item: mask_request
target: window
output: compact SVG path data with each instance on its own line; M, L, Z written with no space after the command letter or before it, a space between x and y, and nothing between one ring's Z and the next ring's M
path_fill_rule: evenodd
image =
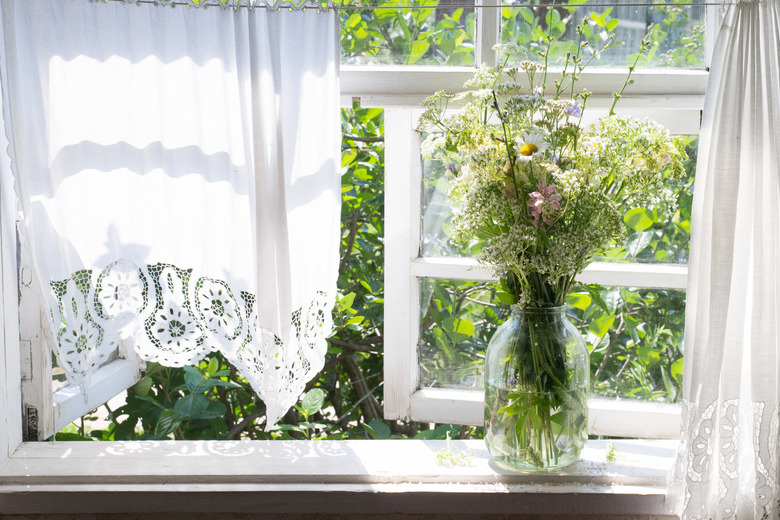
M446 201L439 192L432 196L437 179L420 160L419 137L414 131L419 113L412 101L421 101L420 90L430 92L443 88L453 92L452 84L462 83L465 78L461 71L440 69L434 72L413 70L393 71L410 78L402 83L417 87L412 92L398 90L398 98L389 93L384 96L387 156L386 299L385 416L440 423L481 424L483 419L480 369L467 361L459 365L448 361L432 376L431 356L438 355L449 360L457 356L457 343L475 332L471 321L458 319L472 312L463 306L463 314L441 323L439 346L429 337L431 329L420 324L434 319L425 307L434 308L435 295L449 291L487 291L480 282L491 282L491 277L463 252L442 253L435 245L447 236L430 237L430 230L439 231L447 215L434 215ZM705 52L701 47L698 59L683 60L676 51L656 52L651 67L634 72L635 83L619 103L618 112L639 118L652 117L678 135L697 136L707 74L700 68L663 68L664 64L702 67ZM682 333L687 268L684 255L673 258L624 258L618 263L607 257L589 266L579 280L584 283L596 283L612 288L612 293L628 298L654 299L662 307L674 314L675 335ZM679 406L651 400L653 392L648 390L650 399L640 400L595 398L590 401L590 432L596 435L677 438L679 426ZM591 67L583 76L580 87L592 91L588 107L592 117L612 104L612 93L621 83L626 71ZM533 33L517 32L515 26L529 25L520 18L539 23L531 8L507 6L501 10L502 38L513 37L533 46ZM619 8L625 14L617 27L626 26L628 32L636 35L645 24L636 20L639 9ZM688 13L699 47L703 42L703 6ZM679 376L679 362L672 373L671 363L659 372L657 384L670 384L669 393L675 393L671 379ZM655 364L656 350L638 346L636 360ZM638 223L628 248L639 249L638 241L650 239ZM490 47L494 35L477 32L477 50ZM487 24L498 23L496 10L484 9L478 12L491 20ZM378 98L366 76L369 102ZM591 345L596 360L605 346ZM461 357L472 359L481 353L472 349ZM616 63L627 58L625 53L612 55ZM564 22L557 15L548 21L550 25ZM607 331L602 331L593 338L603 340ZM472 293L471 301L480 301L479 293ZM602 393L616 394L601 384ZM573 302L570 297L572 311L583 302ZM566 34L566 26L560 25L560 34ZM434 211L425 211L428 202ZM662 325L654 331L664 333ZM452 327L463 326L462 332Z
M426 310L420 299L427 292L491 279L467 257L437 255L423 243L424 209L411 201L423 200L423 185L434 182L420 166L418 137L414 130L421 100L440 88L456 92L471 75L473 62L492 60L492 44L500 39L518 41L532 49L539 45L543 26L559 32L562 39L571 38L571 27L587 11L599 19L589 27L602 29L615 22L628 43L615 49L609 65L626 61L628 47L647 26L648 19L668 23L669 36L656 31L652 67L635 72L636 82L621 101L620 109L639 117L650 115L679 135L696 135L707 73L697 68L664 68L659 65L701 65L689 56L702 58L700 30L703 21L704 7L678 7L666 11L623 7L614 12L604 8L556 9L548 12L546 8L506 4L501 9L464 7L457 9L368 11L346 7L342 12L342 104L348 107L357 96L363 106L385 109L387 206L386 251L386 302L385 416L444 423L482 424L479 371L467 366L472 388L426 380L423 373L429 369L421 352L420 317ZM27 297L27 270L21 269L22 320L23 350L24 395L28 403L36 403L38 437L44 438L137 380L140 371L130 348L120 353L102 369L87 403L69 386L50 393L48 384L51 365L43 353L36 313L38 303ZM675 436L678 412L676 407L653 403L637 403L594 400L591 429L596 434ZM677 301L685 285L685 265L597 262L584 273L581 281L623 288L663 288L677 291ZM609 68L591 68L583 78L582 87L593 91L589 110L593 116L610 105L612 92L622 83L626 71ZM676 40L689 42L693 50L680 55L668 42ZM403 26L413 26L417 32L399 41ZM640 426L634 429L618 426L614 417L629 418L621 422ZM35 413L25 405L24 417L36 420ZM658 433L650 433L649 424L658 426ZM628 411L648 421L635 421ZM648 408L660 415L647 415Z
M341 23L353 30L341 45L353 45L354 55L345 59L341 81L343 105L348 107L357 96L363 105L385 110L387 211L385 237L386 292L385 297L385 413L387 417L470 424L481 423L482 408L480 391L446 388L427 388L421 385L418 349L422 290L436 285L446 287L448 280L470 283L490 280L469 258L421 255L423 170L419 157L419 138L414 129L420 101L439 88L456 91L471 74L471 63L491 60L491 47L501 34L517 34L525 26L509 23L528 14L523 6L505 5L503 9L471 9L430 15L442 30L450 28L456 41L466 47L473 42L473 52L454 53L445 37L434 45L411 38L401 65L380 66L360 56L360 45L369 46L374 39L369 22L344 9ZM0 260L2 271L3 361L0 365L0 483L24 487L23 457L39 457L36 475L44 485L63 486L63 479L46 479L45 464L87 460L89 464L76 464L77 470L63 474L89 480L94 473L113 475L125 473L118 455L93 446L77 448L75 454L55 446L47 458L36 447L7 461L22 443L22 399L18 384L20 372L35 382L39 367L51 367L32 344L18 356L19 324L17 302L18 282L24 287L27 279L23 268L18 273L13 189L7 164L1 164ZM322 450L280 444L275 456L264 460L282 460L250 484L234 479L221 487L214 483L228 473L241 476L257 474L255 459L243 458L255 468L240 464L242 452L237 446L202 443L170 443L137 447L145 452L137 455L143 466L157 468L132 474L118 485L152 482L145 489L159 492L175 473L172 488L182 489L194 482L211 491L232 491L224 494L226 502L237 495L234 486L243 485L246 493L256 493L263 478L271 480L288 470L291 462L312 461L306 455L334 456L358 449L347 443L343 449L329 444ZM640 116L650 114L678 134L696 135L707 73L700 70L652 70L636 72L637 85L621 102L621 108ZM594 433L608 435L668 436L670 424L677 428L676 411L652 403L594 402L592 417ZM598 262L588 269L581 280L619 287L685 287L686 270L683 266ZM608 105L614 86L622 81L623 72L595 70L582 79L602 109ZM653 507L623 501L609 502L607 510L594 508L593 496L601 500L597 489L586 504L591 512L664 514L662 492L652 497ZM371 456L360 452L351 462L367 468L356 479L373 493L385 483L376 478L385 468L371 462ZM664 485L664 460L652 467L651 485ZM205 506L202 496L193 496L192 504L173 504L178 512ZM182 465L155 465L155 458L171 456L189 461ZM122 500L112 510L130 511L143 506ZM203 477L203 461L225 463ZM318 458L301 473L323 471ZM351 494L353 481L340 481L344 497ZM435 505L453 501L453 492L439 495ZM12 497L8 503L20 512L24 498ZM503 494L509 484L490 476ZM626 450L642 451L647 444L626 445ZM459 497L471 501L468 490L459 488ZM537 494L534 503L549 502L549 497ZM74 492L68 508L84 497ZM425 475L426 482L442 483L447 481ZM422 68L417 66L446 63L448 67ZM607 486L615 479L611 476L597 484ZM650 420L658 425L656 431L647 430ZM508 481L519 486L528 482L521 479ZM422 48L431 55L416 58ZM427 455L439 445L431 445L424 450ZM421 454L403 452L407 459ZM43 375L46 389L52 378ZM482 473L465 479L486 478ZM0 135L0 148L8 145ZM666 452L671 444L658 444ZM102 461L95 472L90 465ZM403 472L387 477L401 479ZM189 453L202 458L186 458ZM501 507L512 506L509 499Z

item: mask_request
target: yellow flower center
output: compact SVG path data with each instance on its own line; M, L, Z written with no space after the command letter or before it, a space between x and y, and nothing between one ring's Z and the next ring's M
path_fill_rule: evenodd
M522 146L521 150L520 148L520 153L525 156L531 156L538 151L538 147L534 144L529 143Z

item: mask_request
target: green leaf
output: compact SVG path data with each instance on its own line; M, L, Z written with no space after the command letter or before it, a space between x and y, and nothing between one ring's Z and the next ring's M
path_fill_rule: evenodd
M679 358L671 364L670 371L671 371L671 375L678 384L682 384L683 374L683 358Z
M344 28L353 28L359 24L362 20L361 15L358 13L353 13L344 23Z
M606 313L611 314L615 311L610 310L602 296L602 293L606 290L601 285L595 284L588 284L586 287L594 303L602 310Z
M368 433L373 439L378 439L378 440L390 438L391 434L390 428L387 424L380 420L374 419L368 423L361 425Z
M626 212L624 219L625 225L629 228L636 231L643 231L649 228L654 224L653 213L646 208L633 208Z
M407 60L407 65L412 65L418 61L427 51L431 44L427 41L415 40L412 44L410 52L410 55Z
M641 363L647 367L653 366L661 361L661 354L660 350L652 347L647 346L637 347L637 354L639 359Z
M136 398L139 400L150 403L159 408L163 410L166 410L165 406L153 398L152 397L144 396L137 395Z
M210 379L205 380L199 390L199 391L204 393L211 389L215 387L236 388L241 388L241 385L235 382L231 381L225 381L218 379L214 379L210 378Z
M192 393L199 391L204 382L207 378L196 368L188 365L183 367L184 372L184 378L186 386L189 392Z
M582 310L586 310L591 306L592 299L589 295L581 293L569 293L567 296L567 304L571 307Z
M449 424L443 424L432 430L424 430L415 435L415 439L429 440L440 439L445 439L449 436L450 440L454 438L458 435L461 426Z
M454 317L448 317L443 320L442 327L449 337L454 341L459 342L464 341L472 337L475 331L475 327L472 322L462 319Z
M154 435L158 437L166 437L176 430L181 424L181 417L175 412L171 410L164 410L160 415L155 425L154 431Z
M588 331L599 337L605 336L610 329L614 323L615 319L613 315L609 314L605 314L597 318L589 321Z
M302 413L307 417L308 417L318 412L323 406L326 394L321 388L313 388L304 395L301 401L301 405Z
M142 397L146 397L149 393L151 389L153 382L152 378L147 375L140 379L132 388L135 394Z
M209 361L207 369L207 374L213 377L219 370L219 359L215 356L209 360Z
M661 369L661 373L665 389L669 397L668 398L670 402L675 402L677 397L677 389L673 382L671 377L668 374L666 369L662 365Z
M174 406L174 411L186 418L198 418L209 408L209 400L204 394L189 394L177 400Z
M209 400L207 408L201 415L200 418L205 419L213 419L217 418L224 417L227 412L227 408L222 402L213 400Z
M339 311L346 311L352 308L356 295L357 294L353 292L351 292L340 299L338 303L338 307Z

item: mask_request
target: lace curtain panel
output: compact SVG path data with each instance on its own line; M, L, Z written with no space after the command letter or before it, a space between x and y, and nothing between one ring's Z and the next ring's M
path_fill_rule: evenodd
M340 122L338 84L338 19L334 10L210 9L53 0L2 0L4 38L2 78L6 127L22 218L22 236L43 289L50 340L69 381L88 392L91 373L112 356L121 341L130 341L141 358L172 366L192 364L213 352L221 352L253 386L266 405L267 427L275 423L298 398L306 383L323 366L338 268L340 200Z
M778 453L780 378L780 0L742 1L729 7L716 44L702 122L694 202L685 350L682 439L670 489L671 501L680 508L683 518L710 519L767 519L780 517L780 490Z

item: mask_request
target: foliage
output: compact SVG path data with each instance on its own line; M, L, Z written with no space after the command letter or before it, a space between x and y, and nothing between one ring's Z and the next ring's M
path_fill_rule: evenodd
M575 53L577 45L577 35L573 28L576 22L587 17L583 37L594 44L605 41L606 35L615 31L618 42L626 42L625 46L616 45L603 56L599 65L624 65L633 62L636 56L632 54L642 37L649 40L648 53L639 61L639 66L670 67L703 67L704 26L703 7L686 5L591 7L586 0L535 0L516 7L510 0L500 8L500 24L501 42L517 44L529 50L529 59L540 60L538 53L545 50L547 38L551 36L557 39L545 58L552 65L561 65L567 53ZM342 0L340 13L342 29L341 48L343 61L348 64L449 65L475 65L475 9L470 5L439 7L438 0L412 0L403 2L404 8L398 8L396 0L380 0L367 3L349 0ZM673 0L674 4L686 4L689 0Z
M474 8L438 8L438 0L414 0L404 3L412 9L391 8L399 4L394 0L384 0L375 5L376 9L350 9L350 2L344 2L345 8L340 12L342 29L341 48L343 62L350 64L376 64L431 65L474 65Z

